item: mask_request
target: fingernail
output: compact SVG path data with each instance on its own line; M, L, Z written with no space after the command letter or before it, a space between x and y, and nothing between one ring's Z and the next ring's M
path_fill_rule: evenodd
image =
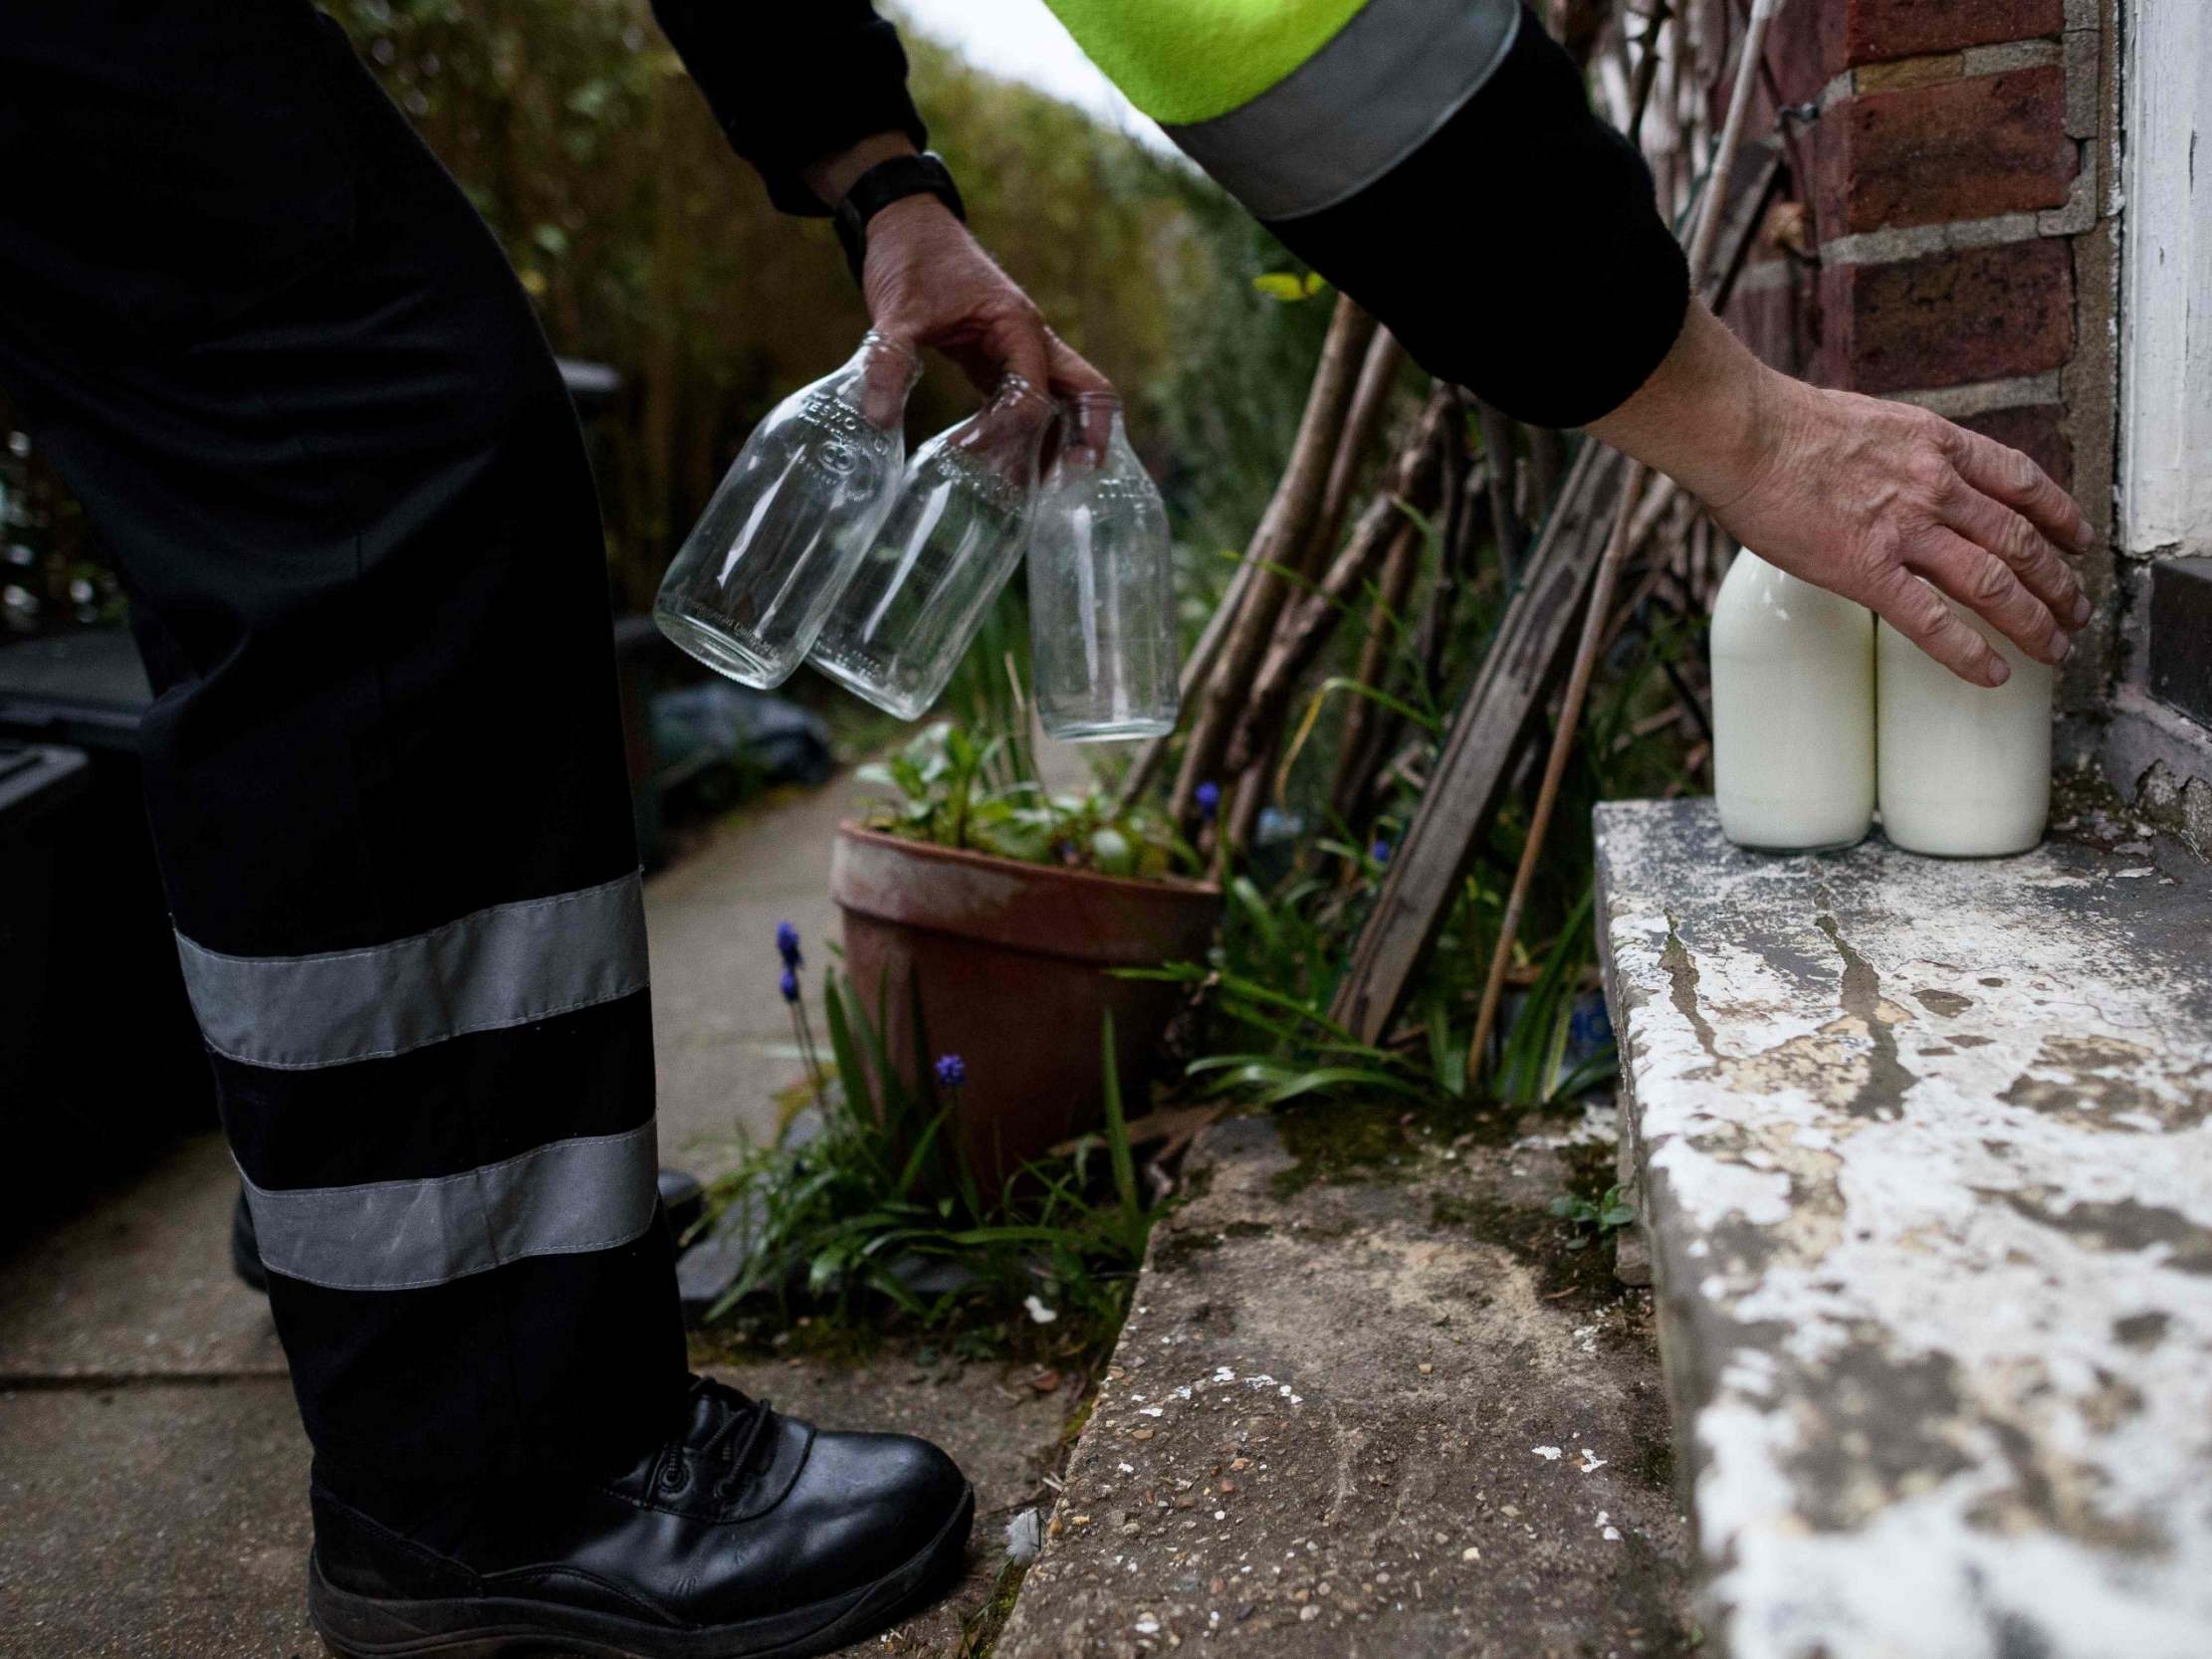
M1988 671L1989 683L1992 688L2000 687L2008 681L2011 675L2010 667L2001 657L1991 661Z
M2055 636L2053 650L2052 662L2056 665L2065 661L2071 656L2073 649L2073 639L2067 635L2062 633Z
M2077 596L2072 612L2072 621L2077 628L2087 624L2093 613L2094 608L2086 593Z

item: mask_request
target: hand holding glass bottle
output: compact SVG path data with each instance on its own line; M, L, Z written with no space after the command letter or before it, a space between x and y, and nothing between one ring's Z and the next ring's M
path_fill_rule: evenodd
M753 434L672 564L654 608L663 632L693 656L744 684L772 689L805 660L865 700L907 721L921 718L937 700L1037 530L1043 540L1031 562L1034 668L1040 717L1048 734L1077 741L1143 736L1172 728L1178 699L1171 566L1164 505L1123 433L1118 400L1109 392L1079 392L1058 408L1024 378L1008 374L983 410L921 446L901 475L903 407L920 369L912 350L871 332L850 363L780 403ZM1048 489L1040 494L1038 464L1057 418L1061 437Z

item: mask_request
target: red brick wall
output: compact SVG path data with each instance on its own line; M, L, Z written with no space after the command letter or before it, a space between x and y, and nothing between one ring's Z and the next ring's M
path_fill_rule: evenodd
M1728 318L1767 360L1826 384L1916 401L2025 450L2072 489L2101 526L2108 515L2112 415L2112 207L2098 156L2111 154L2110 0L1784 0L1769 37L1765 106L1754 117L1785 140L1796 201L1779 211L1759 260L1745 272ZM2077 707L2098 700L2097 652L2076 653L2086 666L2069 666ZM1710 27L1738 29L1734 0L1707 0Z

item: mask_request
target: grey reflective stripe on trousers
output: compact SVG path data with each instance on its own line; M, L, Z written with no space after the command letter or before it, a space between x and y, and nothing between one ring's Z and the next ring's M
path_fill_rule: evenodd
M190 998L207 1043L224 1056L266 1068L312 1069L397 1055L463 1034L519 1025L627 995L648 985L641 880L634 872L619 880L561 895L492 907L426 933L372 947L304 956L246 957L215 952L178 933L177 940Z
M1172 139L1259 219L1286 220L1335 206L1379 179L1416 150L1487 82L1511 47L1522 16L1517 0L1370 0L1319 52L1273 87L1232 111L1205 121L1165 127Z
M623 1245L645 1233L655 1214L657 1151L654 1126L650 1121L631 1133L554 1141L515 1157L449 1176L322 1188L270 1190L245 1182L262 1261L274 1272L329 1288L362 1291L395 1291L441 1284L528 1257L579 1253Z

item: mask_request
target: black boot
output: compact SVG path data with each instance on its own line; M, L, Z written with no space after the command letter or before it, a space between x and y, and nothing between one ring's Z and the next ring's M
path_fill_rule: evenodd
M610 1659L799 1659L860 1641L933 1597L960 1570L973 1516L974 1494L950 1458L929 1443L906 1436L820 1432L715 1381L694 1378L685 1430L613 1480L537 1481L455 1497L386 1501L374 1520L318 1471L312 1490L316 1536L309 1585L310 1612L327 1645L342 1659L397 1655L474 1659L547 1651Z

